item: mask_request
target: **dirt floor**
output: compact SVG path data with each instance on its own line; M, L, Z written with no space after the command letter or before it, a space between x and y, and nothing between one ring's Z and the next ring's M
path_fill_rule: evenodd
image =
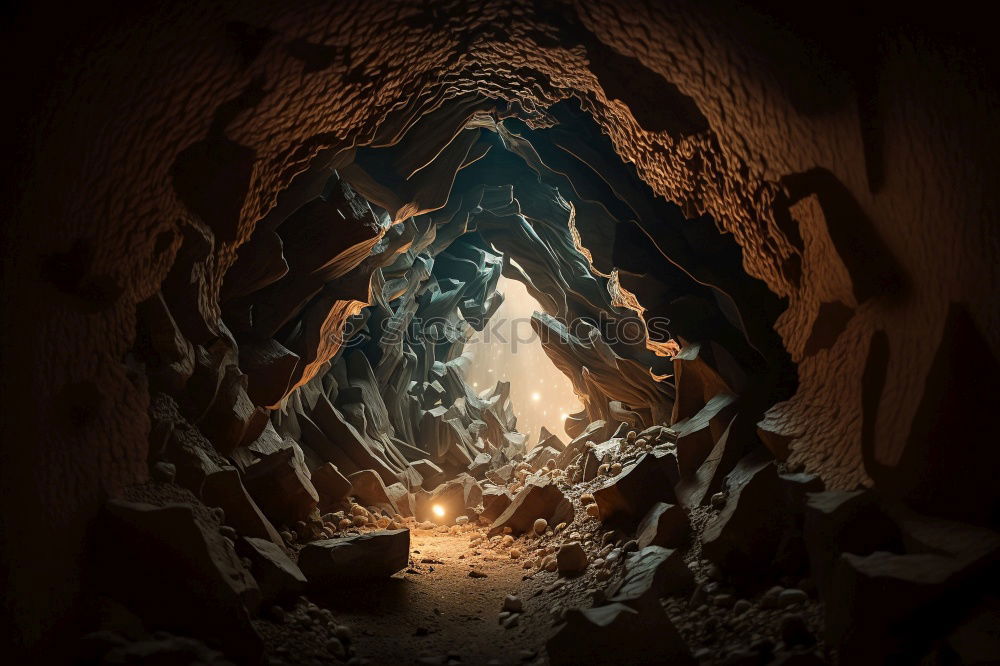
M408 521L411 532L410 567L387 580L345 588L323 598L313 594L271 620L259 620L258 627L268 644L271 664L325 664L342 662L380 664L546 664L545 642L557 631L562 611L571 607L587 608L602 601L603 592L624 574L624 553L630 549L632 533L610 530L588 515L580 497L595 484L568 484L564 489L576 508L576 520L561 529L548 528L542 535L496 536L486 539L487 527L473 524L444 526ZM684 555L698 586L696 593L664 598L661 603L695 657L701 664L724 664L744 653L767 654L782 647L782 623L789 614L798 616L818 640L813 654L822 655L822 606L811 597L791 607L770 607L763 600L766 590L745 598L717 578L717 570L700 557L700 534L714 516L715 509L704 506L690 512L693 533ZM566 541L580 541L586 548L592 565L580 576L566 577L537 567L540 559ZM516 595L524 610L516 616L502 614L506 595ZM611 562L598 567L593 562L605 558ZM784 581L789 588L798 587L794 581Z

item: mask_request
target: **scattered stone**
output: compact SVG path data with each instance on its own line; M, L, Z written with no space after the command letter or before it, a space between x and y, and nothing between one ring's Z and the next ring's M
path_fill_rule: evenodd
M455 522L456 525L463 525L468 524L469 520L468 516L460 516L456 517Z
M639 607L658 604L658 599L662 596L688 593L694 586L694 577L689 568L685 565L683 555L680 550L672 550L657 546L648 546L627 560L625 575L621 582L610 591L608 597L611 602L625 603L634 607Z
M773 586L764 593L761 598L760 603L761 608L768 609L775 609L781 607L780 595L784 592L784 588L780 586Z
M521 599L514 595L507 595L503 601L502 608L505 611L513 613L519 613L523 612L523 603Z
M293 448L287 448L272 454L268 454L247 468L243 480L247 490L266 515L277 522L291 524L304 519L318 506L319 500L318 493L309 478L308 472L296 456Z
M293 562L282 549L269 540L251 537L243 537L237 542L239 554L250 559L252 565L252 574L260 587L263 601L269 603L298 594L303 590L307 581L298 565Z
M725 506L726 502L726 494L723 492L717 492L712 495L710 500L710 504L713 509L720 510Z
M539 518L534 521L533 527L533 531L536 535L540 535L544 533L548 526L547 520L543 518Z
M169 483L173 482L177 472L176 466L171 463L160 461L153 465L151 471L151 475L153 479L162 483Z
M733 611L735 615L741 615L751 609L752 605L747 599L741 599L737 600L733 606Z
M367 506L373 506L393 514L399 513L399 509L391 498L381 477L375 469L367 469L350 474L348 478L352 486L352 492L359 502Z
M689 650L661 607L642 612L620 603L613 604L587 609L570 609L565 612L565 623L546 644L550 663L555 666L603 663L660 663L683 664L692 663Z
M222 508L225 513L227 523L245 536L268 539L278 546L282 546L282 539L277 531L248 493L241 480L238 471L232 467L224 467L205 476L202 488L202 499L208 505Z
M336 466L329 462L321 465L312 471L311 480L319 497L319 506L322 511L329 511L334 510L345 501L351 493L352 487L351 482L340 472Z
M805 621L801 615L793 614L788 614L781 617L780 634L783 642L789 647L810 647L816 643L816 640L810 631Z
M407 567L409 556L410 530L385 530L309 543L299 553L299 565L311 584L327 587L338 584L356 581L384 578Z
M262 641L251 624L248 612L256 612L260 599L260 589L237 555L231 542L219 534L218 517L199 504L170 503L160 506L123 500L110 500L106 506L105 518L100 525L99 551L95 559L97 580L102 594L118 601L132 611L148 626L171 627L178 631L219 644L230 655L249 662L257 661L263 648ZM177 490L190 498L187 491Z
M778 603L779 607L783 608L806 603L808 599L808 595L803 590L792 588L783 590L778 597Z
M704 531L702 537L704 556L735 578L757 580L761 571L771 570L784 527L782 498L774 461L761 462L751 456L740 462L726 479L731 493L725 505Z
M500 488L487 488L483 493L482 499L483 507L483 511L480 515L480 519L484 520L488 523L494 521L498 516L504 512L511 503L512 499L511 495L506 489Z
M637 462L627 467L604 486L593 493L596 503L599 508L599 516L602 521L614 519L638 519L645 515L651 506L659 501L676 503L672 487L677 480L676 461L672 454L655 452L643 454Z
M512 533L520 534L532 528L538 518L545 518L547 523L570 522L573 517L573 506L551 479L531 477L507 508L492 524L488 533L490 537L507 529Z
M481 571L475 570L470 570L468 576L474 578L486 578L489 576Z
M556 558L559 573L563 576L573 575L581 573L586 570L588 563L587 555L583 548L579 542L569 542L561 545L557 553Z
M691 529L687 514L682 506L657 502L649 511L641 521L637 530L637 540L639 548L654 545L670 548L680 547L687 539Z

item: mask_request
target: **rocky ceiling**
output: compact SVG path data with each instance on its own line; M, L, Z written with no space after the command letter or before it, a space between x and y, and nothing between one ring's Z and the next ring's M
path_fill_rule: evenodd
M546 310L532 320L554 362L569 375L587 407L567 428L575 436L599 419L645 425L729 416L747 448L760 439L775 456L820 474L831 488L872 486L942 514L990 521L998 505L992 486L1000 333L997 307L996 95L974 52L941 36L952 25L900 24L876 11L846 47L847 18L816 25L805 17L712 3L503 1L470 10L463 2L331 3L177 5L107 14L64 10L63 47L16 40L46 72L24 78L14 221L4 227L4 557L23 574L7 583L26 645L57 632L77 599L79 556L86 527L105 497L146 478L180 418L211 442L212 454L245 466L291 437L311 468L329 459L350 471L376 467L386 483L419 484L522 441L502 385L477 396L462 381L462 332L484 324L500 302L495 287L500 274L522 281ZM650 323L647 337L613 341L597 324L638 315ZM436 318L443 322L437 339L402 342L384 333ZM37 558L37 540L54 533L72 545ZM40 599L33 591L42 576L67 593ZM674 360L664 352L671 336L685 347ZM32 28L48 20L40 13L21 17Z

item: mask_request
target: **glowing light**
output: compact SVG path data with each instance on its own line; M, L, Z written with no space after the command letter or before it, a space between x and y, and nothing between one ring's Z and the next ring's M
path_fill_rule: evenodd
M565 420L568 418L568 414L564 412L560 414L560 418L563 420Z
M536 392L532 393L531 398L534 401L539 401L541 397L540 393Z
M438 517L444 517L445 513L444 508L440 505L434 505L432 508L433 513Z

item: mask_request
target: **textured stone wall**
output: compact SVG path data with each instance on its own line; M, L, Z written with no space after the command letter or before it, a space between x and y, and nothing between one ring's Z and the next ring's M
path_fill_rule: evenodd
M852 39L847 22L821 27L789 17L787 24L716 3L570 2L503 2L468 10L466 3L219 3L107 11L98 6L25 15L9 61L23 63L25 92L17 97L13 218L4 226L3 548L7 613L15 617L14 640L30 646L51 638L73 615L85 529L104 496L147 475L148 390L134 360L138 304L155 295L178 260L196 277L190 293L204 322L214 318L225 271L296 175L356 144L389 144L421 114L476 91L509 104L507 113L540 130L553 123L545 108L575 96L652 191L678 204L691 219L706 213L742 248L742 266L788 304L774 327L798 368L798 392L769 411L763 427L785 441L796 459L843 488L875 481L909 494L927 474L920 460L936 459L940 489L996 432L987 420L970 442L962 415L927 421L949 387L965 389L976 415L996 401L995 376L982 391L971 391L977 362L952 349L952 338L995 363L1000 333L995 297L1000 239L997 234L995 89L963 46L917 28L864 29ZM768 319L755 316L755 291L729 292L750 342L768 337ZM688 250L653 218L636 223L663 256ZM201 255L186 256L182 240L207 229ZM690 272L702 259L696 251L674 261ZM856 41L861 55L845 56L839 41ZM927 454L944 445L950 455Z

